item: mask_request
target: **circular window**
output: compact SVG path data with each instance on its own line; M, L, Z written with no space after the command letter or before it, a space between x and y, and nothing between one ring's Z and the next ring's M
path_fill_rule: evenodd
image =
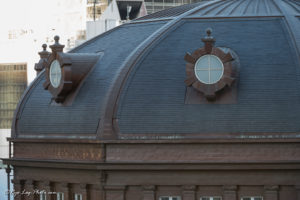
M206 84L213 84L217 82L222 78L224 71L224 67L222 62L217 56L211 55L204 55L198 59L195 65L195 74L198 80L203 83Z
M61 75L61 70L60 65L58 61L59 60L55 60L51 63L50 70L50 78L49 76L51 84L54 88L57 88L60 84L62 73Z

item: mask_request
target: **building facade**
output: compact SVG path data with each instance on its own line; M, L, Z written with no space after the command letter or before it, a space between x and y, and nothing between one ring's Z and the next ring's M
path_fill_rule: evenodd
M0 120L0 129L10 129L11 127L14 112L18 103L20 98L27 86L27 63L11 63L9 64L0 64Z
M5 138L11 137L10 132L14 112L21 97L27 86L27 63L7 63L5 64L0 64L0 139L0 154L1 158L8 158L8 143Z
M201 2L201 0L145 0L146 10L147 8L147 13L150 14L166 9L182 5L194 3L199 2Z
M144 1L142 0L134 0L129 1L117 0L112 0L106 8L100 13L102 14L98 16L95 21L90 21L92 20L87 21L86 32L86 39L90 39L109 30L129 21L129 20L133 20L139 17L143 17L147 14Z
M46 200L241 200L300 200L300 92L300 39L299 3L295 1L267 0L263 1L243 0L215 0L173 8L126 23L92 39L67 53L63 53L64 46L59 43L59 37L54 38L55 42L50 46L50 56L38 64L45 68L26 91L15 113L10 141L13 145L13 155L8 159L4 159L4 163L14 168L13 186L15 191L28 191L28 195L17 194L15 200L35 199Z

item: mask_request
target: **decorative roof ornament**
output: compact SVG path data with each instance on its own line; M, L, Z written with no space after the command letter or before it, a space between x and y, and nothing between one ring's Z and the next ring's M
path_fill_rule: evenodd
M63 47L64 49L65 45L61 45L59 42L60 37L56 35L54 38L55 43L52 45L50 45L51 50L52 48L52 53L55 57L55 54L59 52L63 52Z
M203 38L202 39L203 43L204 41L206 53L210 54L214 45L216 40L215 40L213 36L211 36L212 30L211 28L207 28L206 30L207 36L206 36Z
M40 55L40 59L38 63L36 63L34 68L37 72L37 76L45 67L47 62L47 60L50 54L51 53L46 50L47 49L47 45L45 44L42 45L43 51L39 52L38 54Z
M63 53L63 48L66 46L59 43L59 36L54 36L55 43L49 47L52 49L52 53L47 57L45 67L46 71L45 73L46 79L44 83L43 82L44 89L49 91L52 95L52 99L57 103L64 103L67 97L71 97L70 98L76 94L76 90L80 84L85 78L102 55L103 54L89 53Z
M184 58L186 62L186 75L187 79L185 81L186 85L192 87L200 92L205 96L207 100L212 101L216 99L216 93L221 90L226 86L230 87L235 79L235 68L232 61L235 60L229 50L227 53L222 50L225 48L214 47L215 41L216 41L212 35L211 36L212 30L211 28L207 28L206 31L207 36L201 39L204 43L204 47L195 50L192 54L188 53L187 52Z

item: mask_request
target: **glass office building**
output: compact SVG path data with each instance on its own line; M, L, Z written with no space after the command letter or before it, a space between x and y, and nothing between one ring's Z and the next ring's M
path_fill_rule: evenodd
M144 0L145 2L146 7L147 11L147 14L151 14L158 11L173 7L178 6L185 4L187 4L199 2L203 0Z
M0 129L10 129L14 112L15 109L18 103L20 98L27 86L27 63L11 63L9 64L0 64Z

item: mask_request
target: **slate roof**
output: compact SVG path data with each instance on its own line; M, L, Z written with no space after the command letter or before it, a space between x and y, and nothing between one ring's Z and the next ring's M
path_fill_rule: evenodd
M71 106L51 105L51 94L43 89L44 73L40 75L28 89L17 110L15 121L13 125L14 137L43 137L88 138L100 137L111 132L116 132L119 138L137 138L141 135L152 134L159 138L160 134L175 138L179 135L192 134L208 137L213 133L223 134L228 133L237 137L242 137L246 134L254 137L266 133L272 133L274 137L290 137L290 133L299 138L300 126L300 20L300 3L293 0L214 0L170 9L138 19L114 29L91 40L76 48L70 52L104 52L103 56L87 79ZM184 83L185 77L185 62L183 58L186 52L192 52L203 45L200 39L206 35L204 30L209 27L213 28L213 35L216 39L216 46L229 47L238 54L240 61L240 68L237 92L237 102L230 104L185 104L186 87Z

